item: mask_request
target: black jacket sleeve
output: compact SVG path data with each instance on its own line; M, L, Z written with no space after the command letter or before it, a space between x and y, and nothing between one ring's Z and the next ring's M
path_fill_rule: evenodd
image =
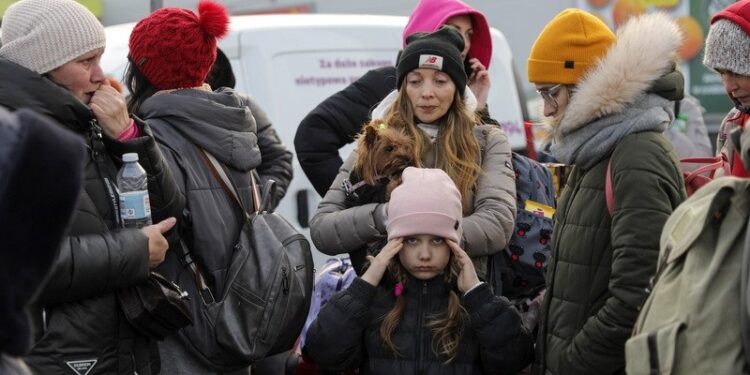
M64 239L58 255L52 267L46 284L40 291L39 301L44 305L48 305L79 300L113 292L136 284L147 279L149 274L148 255L148 238L138 229L126 229L125 230L76 236L69 236Z
M470 324L479 342L482 365L485 373L515 374L531 364L533 357L533 337L523 325L519 313L504 297L494 296L487 283L484 283L471 291L461 299L470 316Z
M135 119L142 136L124 142L120 142L104 136L106 148L112 158L120 163L123 153L136 152L139 156L139 163L146 171L148 175L148 185L153 224L170 217L177 217L181 214L185 204L184 198L179 192L178 187L173 178L172 174L157 145L150 128L147 124L139 119Z
M323 306L314 322L310 326L306 336L305 353L323 368L333 371L345 371L357 369L363 361L364 332L368 323L368 313L377 289L362 279L356 278L349 288L336 294Z
M300 123L296 133L294 143L297 157L304 172L320 196L324 196L337 174L343 162L338 152L339 148L353 141L354 137L369 119L371 109L375 106L389 93L396 88L396 68L390 66L371 70L359 79L337 93L329 97L312 110Z
M271 179L276 182L276 192L272 202L272 207L275 208L286 193L293 176L293 170L292 163L293 155L281 141L269 118L256 101L248 96L242 96L255 119L257 126L257 131L258 145L261 153L262 163L257 169L260 179L260 187L265 186L266 182Z

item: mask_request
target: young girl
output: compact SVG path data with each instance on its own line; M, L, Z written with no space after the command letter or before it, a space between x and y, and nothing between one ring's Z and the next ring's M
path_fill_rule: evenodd
M479 277L485 276L487 256L502 250L507 244L513 232L515 211L515 181L511 163L511 150L506 136L500 127L489 125L483 125L475 115L476 99L467 85L468 80L461 57L464 42L460 34L451 27L444 27L433 33L411 35L397 65L397 88L383 100L373 112L373 118L382 119L388 126L401 130L414 142L413 155L415 166L442 169L452 179L461 195L464 230L461 239L463 247L475 263ZM358 206L347 208L344 180L349 178L356 156L354 152L344 164L310 223L311 238L318 250L331 256L350 252L354 265L359 254L371 244L385 237L386 209L387 203L365 202Z
M324 368L336 371L359 369L361 374L449 374L516 373L531 362L533 350L532 338L522 325L518 312L502 297L494 297L487 283L480 282L469 256L458 244L461 237L462 206L460 193L449 176L440 169L421 169L410 167L404 171L402 184L393 191L388 209L389 219L387 226L388 243L375 257L369 256L370 267L346 290L334 296L323 308L308 332L305 353Z

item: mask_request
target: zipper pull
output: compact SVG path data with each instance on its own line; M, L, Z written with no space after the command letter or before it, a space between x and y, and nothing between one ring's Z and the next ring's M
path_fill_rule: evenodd
M282 267L282 283L283 293L286 295L290 294L289 293L290 288L289 287L289 283L287 271L285 267Z
M92 119L90 122L92 133L95 137L95 138L100 140L103 139L102 131L103 131L102 127L99 125L97 121Z

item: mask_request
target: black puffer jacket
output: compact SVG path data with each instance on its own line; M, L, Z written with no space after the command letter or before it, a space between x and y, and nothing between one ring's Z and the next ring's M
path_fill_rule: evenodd
M443 281L441 276L428 281L422 281L411 278L403 290L407 305L403 318L393 334L394 344L400 349L399 357L386 348L379 334L382 317L389 312L395 302L394 292L382 285L376 288L361 279L357 278L348 289L335 295L326 303L307 333L305 353L324 368L339 371L359 368L362 374L514 374L530 363L533 355L533 339L522 325L518 312L503 297L495 297L487 284L482 284L463 297L460 301L469 314L469 320L465 323L457 357L448 364L433 352L433 334L425 325L434 316L445 310L450 286Z
M139 162L149 174L149 193L151 201L153 222L157 222L182 211L182 202L175 184L148 127L142 123L138 123L142 136L122 143L104 136L99 142L91 130L95 122L90 110L67 91L42 76L6 60L0 60L0 104L11 109L31 108L54 119L71 130L86 138L89 149L84 168L84 189L79 199L70 227L46 284L40 291L33 316L36 336L31 352L25 359L36 374L70 374L72 367L89 370L86 374L150 374L158 371L158 359L152 362L149 353L153 349L146 338L136 333L122 317L114 292L132 286L148 278L148 238L138 230L117 230L112 205L104 185L104 177L113 182L121 162L122 153L135 152L139 153ZM100 163L95 162L94 157L100 158ZM97 152L103 145L104 152Z

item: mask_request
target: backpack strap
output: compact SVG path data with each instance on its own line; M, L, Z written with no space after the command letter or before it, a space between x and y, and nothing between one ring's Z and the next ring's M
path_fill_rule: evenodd
M241 208L247 218L251 216L245 206L234 185L216 158L202 148L198 148L203 158L213 175L218 181L229 197L234 199ZM250 173L253 208L253 212L260 212L261 206L257 186L254 175Z
M611 218L614 211L614 199L612 178L611 161L611 156L610 158L607 167L605 179L605 195L608 212Z

